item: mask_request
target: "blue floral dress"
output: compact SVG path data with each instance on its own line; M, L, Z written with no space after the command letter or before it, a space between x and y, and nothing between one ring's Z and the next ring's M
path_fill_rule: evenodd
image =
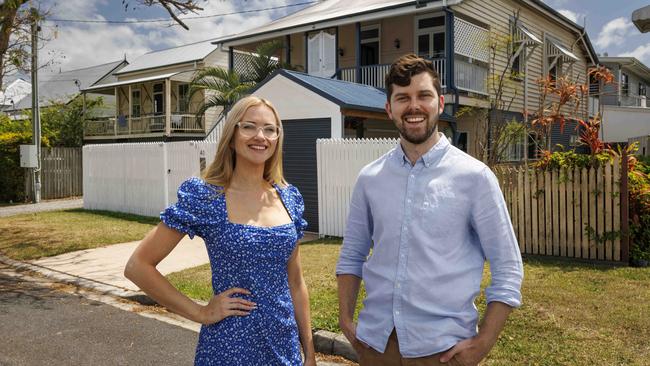
M290 185L284 188L275 187L292 220L289 224L271 227L260 227L229 222L226 207L225 195L218 193L220 188L191 177L178 188L178 202L164 210L159 217L168 226L192 237L197 235L204 239L210 260L213 292L217 294L233 287L248 289L252 295L236 295L254 302L258 305L249 315L228 317L217 323L201 327L194 365L301 365L300 345L292 300L288 284L287 263L307 224L303 218L304 202L297 188Z

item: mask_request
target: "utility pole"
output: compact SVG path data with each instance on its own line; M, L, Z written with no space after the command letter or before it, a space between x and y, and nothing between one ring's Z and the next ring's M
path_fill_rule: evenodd
M32 108L33 134L32 143L36 146L37 162L37 167L32 169L33 175L33 203L39 203L41 199L41 136L40 113L38 87L38 34L40 27L37 22L38 20L38 13L35 8L31 8L31 35L32 43L31 48L32 52L31 63L32 95Z

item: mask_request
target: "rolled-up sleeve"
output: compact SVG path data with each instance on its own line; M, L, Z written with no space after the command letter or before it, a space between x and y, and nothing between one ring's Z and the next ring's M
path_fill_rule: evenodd
M483 252L490 265L491 277L491 284L485 289L487 303L495 301L501 302L513 307L519 307L521 303L521 286L523 278L523 267L520 250L517 241L502 193L495 175L486 166L481 173L472 210L472 224L479 238Z
M345 230L343 243L336 269L336 274L351 274L361 278L362 276L362 268L364 264L372 246L372 232L373 228L372 214L365 194L363 177L360 175L354 187L350 203L349 212Z

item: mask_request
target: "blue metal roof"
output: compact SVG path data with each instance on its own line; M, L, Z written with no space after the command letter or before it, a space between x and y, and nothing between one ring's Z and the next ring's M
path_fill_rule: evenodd
M356 109L384 113L385 111L386 95L384 91L370 86L344 81L319 77L299 72L286 70L278 70L266 80L259 85L263 85L278 74L282 75L344 108Z

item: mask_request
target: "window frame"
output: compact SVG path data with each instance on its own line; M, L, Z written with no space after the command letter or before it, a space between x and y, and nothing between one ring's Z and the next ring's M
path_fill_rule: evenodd
M136 118L138 118L142 116L142 93L140 88L132 88L131 91L131 105L130 116ZM134 114L134 109L137 105L138 111L137 116L135 112ZM136 92L138 95L137 99L133 96Z
M177 102L176 109L178 113L190 113L190 100L187 100L185 105L186 109L184 110L181 109L182 102L181 93L181 87L186 87L187 91L186 92L186 97L189 97L189 92L190 84L188 83L180 83L178 84L177 85Z
M446 37L447 20L444 12L436 12L419 15L414 17L414 45L416 55L420 55L418 38L422 35L429 35L429 51L426 57L430 59L434 59L445 58L448 47ZM433 57L434 47L434 36L439 33L443 33L444 45L442 52L442 57ZM419 20L430 18L436 18L438 17L443 17L444 21L443 25L440 26L419 28Z

